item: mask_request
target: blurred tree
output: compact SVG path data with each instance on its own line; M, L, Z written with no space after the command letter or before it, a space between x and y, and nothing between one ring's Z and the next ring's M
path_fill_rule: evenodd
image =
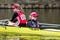
M15 4L17 1L18 0L14 0Z

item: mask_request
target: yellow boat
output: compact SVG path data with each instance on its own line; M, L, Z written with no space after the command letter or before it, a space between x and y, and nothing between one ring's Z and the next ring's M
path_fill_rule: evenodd
M54 39L52 40L57 39L55 40L60 40L60 32L52 31L45 30L41 30L38 28L34 28L22 27L18 28L20 27L8 26L0 26L0 34L3 34L10 35L12 36L6 36L9 38L10 37L14 38L12 37L16 37L13 35L21 35L18 37L29 40L32 38L34 40L42 40L44 37L44 40L50 40L52 38Z
M45 30L41 30L38 28L31 28L23 27L19 28L19 27L7 26L0 26L0 33L5 34L3 33L8 34L10 33L24 35L22 34L29 35L40 35L53 36L60 36L60 32L50 31ZM5 29L5 27L6 27L6 28Z

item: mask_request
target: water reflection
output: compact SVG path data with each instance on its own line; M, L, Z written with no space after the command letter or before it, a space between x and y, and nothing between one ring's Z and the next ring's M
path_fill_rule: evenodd
M38 18L39 22L44 23L49 23L60 24L60 9L24 9L26 14L27 19L28 21L28 17L29 15L32 11L36 11L38 13L39 17ZM0 9L0 19L10 19L12 17L13 13L12 9Z
M59 22L60 18L60 10L58 9L32 9L34 10L30 9L26 9L26 15L28 16L32 11L36 11L38 13L39 17L38 18L39 22L48 23L53 23L60 24L60 20ZM30 11L27 11L28 10Z
M48 36L42 36L44 35L38 36L33 36L29 35L31 36L18 36L20 37L16 36L0 36L0 40L60 40L60 37Z

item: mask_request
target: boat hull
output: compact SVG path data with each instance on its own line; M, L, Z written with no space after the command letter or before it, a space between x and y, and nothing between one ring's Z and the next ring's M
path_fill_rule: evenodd
M0 26L0 34L7 34L7 35L11 33L13 34L17 34L27 36L31 35L34 36L44 35L45 36L60 36L60 32L50 31L45 30L41 30L38 28L34 28L22 27L18 28L20 27L7 26Z

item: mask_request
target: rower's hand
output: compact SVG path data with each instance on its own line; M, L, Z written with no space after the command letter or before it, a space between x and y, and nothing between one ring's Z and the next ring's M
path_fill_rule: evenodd
M20 5L20 8L23 9L23 7L24 6Z

